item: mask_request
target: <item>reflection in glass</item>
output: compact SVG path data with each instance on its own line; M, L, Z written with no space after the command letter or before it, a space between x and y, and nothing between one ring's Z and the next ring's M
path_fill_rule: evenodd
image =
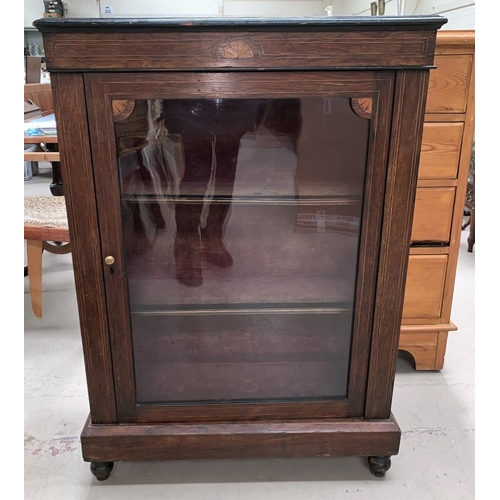
M349 98L317 98L291 99L198 99L140 100L123 102L114 115L122 198L122 213L132 325L137 401L143 403L193 401L235 401L346 397L363 191L370 120L356 115Z

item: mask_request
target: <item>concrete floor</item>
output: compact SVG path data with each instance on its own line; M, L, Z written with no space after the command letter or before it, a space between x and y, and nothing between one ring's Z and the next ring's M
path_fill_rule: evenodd
M475 434L474 297L475 255L466 252L468 231L463 231L452 318L460 330L450 333L444 370L440 372L416 372L404 356L399 356L394 395L393 412L403 431L400 452L392 461L392 467L383 480L371 476L363 459L355 457L345 458L147 462L117 463L109 480L99 483L89 471L89 465L81 459L79 435L89 412L83 362L71 256L43 254L43 319L34 318L29 300L28 281L25 277L24 325L25 379L24 498L29 500L146 499L288 500L301 499L412 499L467 500L475 498ZM41 164L40 174L23 184L25 195L49 195L50 170Z

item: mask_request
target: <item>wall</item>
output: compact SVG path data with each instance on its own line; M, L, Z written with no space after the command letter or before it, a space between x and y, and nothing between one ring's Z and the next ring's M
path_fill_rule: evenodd
M372 0L161 0L67 0L64 2L67 12L67 17L100 17L100 8L108 5L112 7L114 16L119 17L174 16L242 16L253 17L276 16L326 16L325 6L333 5L333 15L370 15L370 4ZM475 29L475 1L467 0L386 0L385 15L396 15L400 12L405 15L441 14L450 19L444 29ZM43 0L24 0L24 27L31 27L33 20L43 17Z
M370 15L370 5L373 0L347 0L342 3L344 4L343 15L360 15L365 16ZM397 0L386 0L385 5L385 11L384 15L389 16L393 16L398 15L397 8Z
M32 27L32 22L36 19L43 17L44 6L42 0L24 0L24 27Z
M439 14L448 18L448 23L442 27L447 30L456 29L475 29L475 1L467 0L422 0L422 13L427 14Z
M99 17L105 6L110 6L113 12L112 17L153 17L176 16L231 16L262 17L271 16L322 16L326 15L325 7L332 3L324 0L161 0L64 0L67 17L81 18L86 17ZM43 16L43 0L24 0L24 27L31 27L33 21Z
M225 0L223 3L223 14L226 16L269 17L280 16L292 17L297 16L326 16L326 12L324 8L322 0L250 0Z
M386 0L384 15L388 16L397 15L418 15L439 14L448 18L448 22L442 29L475 29L475 1L467 0ZM331 0L330 4L334 5L334 14L339 15L370 15L370 5L373 0Z
M164 0L160 1L150 0L101 0L101 13L107 5L112 8L112 17L154 17L177 16L215 16L219 15L219 0ZM69 8L68 9L69 15L72 15Z
M240 16L249 17L284 16L308 16L323 15L323 0L181 0L169 0L161 2L153 0L141 0L141 7L139 12L136 1L118 0L101 0L101 7L111 5L113 9L113 16L185 16L219 16L236 17Z
M443 16L447 17L448 23L442 28L451 30L452 29L456 30L465 29L475 29L475 5L474 5L448 11L442 13Z

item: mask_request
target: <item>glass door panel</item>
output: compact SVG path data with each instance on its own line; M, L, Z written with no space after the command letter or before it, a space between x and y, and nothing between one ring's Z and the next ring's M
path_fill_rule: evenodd
M347 393L360 234L370 126L370 120L356 114L351 98L327 96L290 99L147 99L113 101L114 121L121 192L121 207L131 320L136 396L138 404L171 404L191 402L247 402L345 398Z

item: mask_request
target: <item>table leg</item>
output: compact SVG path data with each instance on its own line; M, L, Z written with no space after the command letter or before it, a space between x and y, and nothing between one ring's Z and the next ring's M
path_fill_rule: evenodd
M63 189L63 185L61 173L60 162L51 162L52 170L52 182L49 187L51 192L53 196L60 196L64 195ZM58 152L58 144L54 143L47 143L46 146L48 151L53 152Z

